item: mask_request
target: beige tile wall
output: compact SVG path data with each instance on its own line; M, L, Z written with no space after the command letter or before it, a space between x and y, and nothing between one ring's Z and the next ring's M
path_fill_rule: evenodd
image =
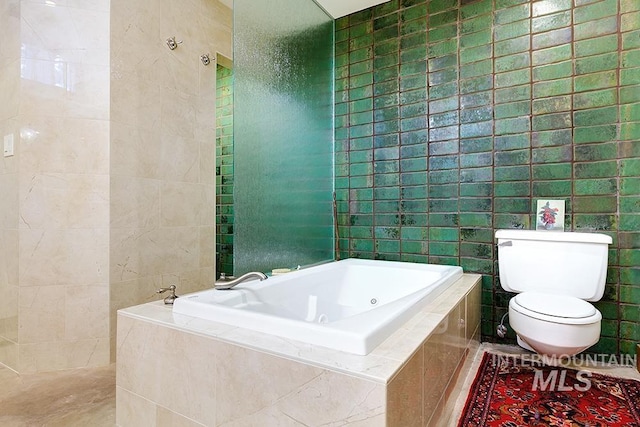
M0 137L11 132L16 139L16 156L0 159L0 330L0 362L22 373L109 364L114 352L115 310L159 297L153 291L164 284L177 283L182 293L212 285L214 269L215 65L204 67L198 57L204 53L231 55L231 11L216 0L190 0L178 3L159 0L104 0L56 2L55 8L42 1L6 0L0 3ZM169 51L164 40L173 35L183 42L177 51Z
M17 369L18 317L18 168L19 154L13 157L0 157L0 296L0 362L14 369ZM14 139L18 139L17 122L19 99L20 46L19 27L20 0L5 0L0 3L0 72L0 142L5 135L13 134Z
M18 130L20 137L17 187L18 199L18 239L16 252L18 259L18 351L16 368L20 373L103 365L109 362L108 286L109 190L109 0L98 0L87 3L73 2L49 6L43 2L21 1L19 17L19 37L22 47L20 61Z
M111 78L110 213L110 315L112 345L115 338L116 310L156 299L155 289L176 283L179 294L202 289L213 284L215 271L215 117L216 71L215 62L205 67L199 59L203 53L215 58L217 51L231 58L232 18L231 10L216 0L191 0L183 2L170 2L162 0L111 0ZM176 50L170 50L165 42L171 36L182 42Z

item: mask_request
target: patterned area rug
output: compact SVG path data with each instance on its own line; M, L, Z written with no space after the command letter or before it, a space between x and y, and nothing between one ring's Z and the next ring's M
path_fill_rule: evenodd
M500 356L485 352L478 372L469 392L463 413L459 421L458 427L488 426L503 427L534 426L595 427L631 426L640 427L640 381L616 378L588 372L543 365L515 357Z

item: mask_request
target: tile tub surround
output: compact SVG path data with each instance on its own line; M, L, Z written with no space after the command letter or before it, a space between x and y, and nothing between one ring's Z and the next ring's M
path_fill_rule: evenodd
M534 228L536 199L566 199L565 230L605 232L613 237L605 297L596 305L603 315L601 340L590 352L634 354L640 338L640 114L640 3L636 0L476 0L394 0L336 21L336 186L341 256L461 265L465 271L483 274L482 339L498 341L495 331L511 296L499 286L493 235L497 228Z
M460 371L469 348L477 346L480 318L480 275L466 274L367 356L358 356L301 343L205 320L173 314L170 308L158 303L150 303L122 310L118 312L116 418L118 426L155 425L183 422L187 425L251 425L259 420L260 424L277 426L296 421L308 425L336 422L357 426L378 426L434 425L446 416L442 410L455 399L452 379L466 377Z

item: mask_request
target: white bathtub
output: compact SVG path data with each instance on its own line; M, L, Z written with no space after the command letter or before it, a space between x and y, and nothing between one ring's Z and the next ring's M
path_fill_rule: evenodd
M434 298L462 276L462 267L351 259L346 259L272 277L262 281L250 281L242 283L231 290L208 290L182 296L175 301L172 312L223 323L360 355L366 355L383 341L395 330L419 311L424 304Z

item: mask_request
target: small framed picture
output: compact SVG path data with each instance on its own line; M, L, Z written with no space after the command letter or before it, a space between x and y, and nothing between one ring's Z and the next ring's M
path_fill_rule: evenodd
M564 231L565 201L563 200L537 200L536 230Z

